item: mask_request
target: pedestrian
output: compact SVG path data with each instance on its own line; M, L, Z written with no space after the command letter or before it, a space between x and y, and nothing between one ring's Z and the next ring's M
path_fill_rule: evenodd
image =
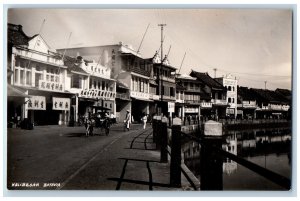
M130 127L131 119L130 111L128 109L126 115L124 122L124 132L126 127L127 131L129 131Z
M143 129L146 129L147 117L148 116L144 113L143 112L143 117L141 118L143 125Z

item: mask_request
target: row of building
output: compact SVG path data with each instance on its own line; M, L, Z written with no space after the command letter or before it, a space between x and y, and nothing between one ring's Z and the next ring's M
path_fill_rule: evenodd
M291 91L279 89L275 91L239 87L236 79L231 76L212 78L207 73L203 73L192 70L189 75L181 75L176 73L177 69L170 64L167 57L161 59L160 55L156 52L152 58L144 58L131 47L122 43L111 45L60 49L52 50L41 35L27 36L23 31L21 25L8 24L7 63L7 76L8 88L7 95L8 121L15 120L21 121L25 119L38 125L61 124L73 124L89 112L95 113L100 111L115 115L117 121L122 121L125 117L127 110L131 110L133 121L139 121L143 113L147 113L150 119L155 114L175 115L182 118L188 116L219 119L230 118L280 118L288 116L291 100Z

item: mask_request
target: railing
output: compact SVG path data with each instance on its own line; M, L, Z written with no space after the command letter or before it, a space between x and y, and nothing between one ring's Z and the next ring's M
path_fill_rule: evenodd
M290 179L276 173L226 151L222 150L222 124L212 121L205 124L204 132L200 132L201 126L196 132L197 137L182 131L181 119L177 118L173 119L173 124L171 127L167 127L168 119L163 117L162 120L154 116L153 123L153 140L157 145L160 150L161 156L161 162L168 162L168 152L171 156L170 160L170 186L181 186L181 173L182 171L194 188L195 190L199 188L196 186L201 184L200 190L223 190L223 171L222 167L223 163L223 157L230 159L252 171L286 189L290 189L291 185ZM188 175L186 170L187 167L183 165L181 142L183 136L201 145L200 161L206 161L204 162L200 162L200 167L201 174L200 183L195 176ZM170 142L170 148L168 148L168 142Z
M212 99L212 103L218 105L227 105L227 103L228 105L227 100L217 99Z
M208 102L201 102L200 105L201 108L211 108L212 107L212 103Z
M200 100L184 100L185 103L194 104L200 104Z
M18 55L32 59L38 60L44 62L50 63L51 64L63 66L64 64L62 60L60 59L55 58L55 56L53 55L49 55L44 53L31 50L16 49L14 53L17 55Z

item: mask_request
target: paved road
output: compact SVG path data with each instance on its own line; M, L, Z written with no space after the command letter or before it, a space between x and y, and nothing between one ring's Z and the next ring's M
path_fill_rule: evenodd
M141 130L141 125L133 125L129 132L124 132L121 125L117 125L112 128L109 136L105 136L104 131L96 130L96 136L88 137L83 136L85 131L83 127L72 127L44 126L37 127L33 130L8 129L8 185L8 189L67 189L82 190L86 189L105 190L182 190L169 187L169 165L165 164L159 163L159 153L152 142L152 129ZM15 185L22 185L23 181L32 186L28 187L12 186ZM183 182L185 187L189 185Z

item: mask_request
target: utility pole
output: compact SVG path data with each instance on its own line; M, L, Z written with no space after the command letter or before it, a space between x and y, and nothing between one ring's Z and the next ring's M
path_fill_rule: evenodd
M160 72L159 74L160 78L159 87L160 91L159 89L161 96L161 112L162 114L163 102L163 81L162 76L163 76L162 74L163 70L162 72L163 60L163 40L164 42L163 33L163 29L165 25L166 27L166 24L159 24L157 25L161 27L161 57Z

